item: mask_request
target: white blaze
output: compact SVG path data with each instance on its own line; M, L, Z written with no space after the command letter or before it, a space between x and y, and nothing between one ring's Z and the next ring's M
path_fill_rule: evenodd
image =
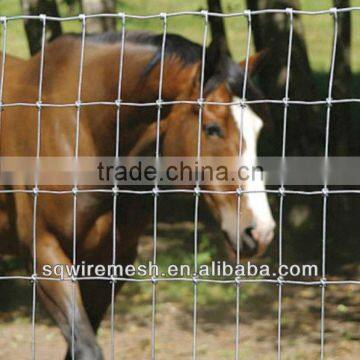
M239 105L233 105L231 108L232 114L242 135L244 144L242 156L242 164L246 165L249 169L257 165L257 142L260 131L263 126L263 122L258 115L248 107L247 107L242 110ZM253 224L258 231L266 233L268 231L272 231L275 225L271 212L266 193L264 192L265 188L264 182L261 178L260 174L253 179L249 179L245 184L246 190L259 191L255 193L246 193L247 202L249 209L253 213L254 219L254 224ZM234 101L239 101L239 98L234 98Z

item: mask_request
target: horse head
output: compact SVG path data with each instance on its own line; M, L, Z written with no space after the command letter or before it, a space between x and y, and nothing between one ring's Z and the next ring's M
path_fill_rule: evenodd
M239 104L244 82L244 62L237 64L228 57L221 56L210 46L207 50L203 87L204 101L201 117L201 156L209 159L218 157L233 158L239 157L242 162L248 165L256 165L258 137L263 126L264 120L270 115L265 105L256 107L247 105L242 108ZM266 193L263 179L255 179L240 180L235 184L222 184L210 183L201 187L210 191L204 193L204 199L214 217L224 233L228 244L234 254L239 243L242 256L247 257L262 254L272 240L275 226ZM201 82L201 63L196 63L195 68L189 66L189 79L187 88L178 96L176 100L193 100L193 103L179 103L173 106L167 117L160 122L161 150L163 156L176 157L196 157L198 141L199 106L196 102L199 96L199 90ZM258 100L262 98L261 92L253 85L251 78L260 67L265 58L264 53L258 53L248 59L248 73L249 77L246 87L247 98L251 100ZM133 154L138 154L147 146L156 140L157 125L152 123L133 149ZM239 203L237 196L233 194L239 187L244 190ZM224 106L218 103L236 103L228 106ZM220 194L224 189L232 195Z

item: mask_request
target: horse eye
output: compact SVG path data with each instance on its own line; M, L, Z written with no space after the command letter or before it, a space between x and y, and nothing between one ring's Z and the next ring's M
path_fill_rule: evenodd
M207 136L223 137L222 136L222 132L220 126L216 124L206 124L205 127L205 132Z

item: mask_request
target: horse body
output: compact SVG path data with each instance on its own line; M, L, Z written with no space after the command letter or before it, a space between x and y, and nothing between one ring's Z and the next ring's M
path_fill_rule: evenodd
M44 264L71 264L73 241L73 195L42 194L38 197L36 227L37 270L39 275ZM94 264L112 264L112 195L95 193L79 193L77 197L76 220L76 260ZM157 37L144 33L130 33L126 37L121 95L122 101L137 103L155 102L158 97L160 64L158 59L159 45ZM66 35L46 45L41 103L75 104L78 96L80 57L80 37ZM118 38L102 42L100 37L86 43L80 99L83 103L95 101L112 102L118 97L120 46ZM100 359L102 355L95 338L96 331L111 299L111 286L105 281L81 281L76 284L75 343L76 359ZM200 47L184 40L170 37L170 52L165 58L162 98L166 100L197 100L199 93ZM132 264L136 256L138 239L152 217L152 196L120 194L117 201L116 264ZM33 197L27 193L0 195L0 249L8 251L20 243L27 254L30 268L33 237ZM87 105L80 108L79 137L79 156L115 156L116 107L107 105ZM198 105L179 104L162 108L161 133L162 154L169 156L196 156ZM37 107L5 107L1 117L0 156L36 156L37 132ZM120 152L122 156L146 153L154 154L154 142L156 138L156 107L120 106ZM77 108L69 106L59 108L43 107L41 113L41 156L74 156ZM207 156L232 156L238 154L239 130L235 118L240 119L235 110L224 106L204 106L203 127L215 124L221 131L218 137L208 136L204 130L201 137L203 153ZM26 61L7 56L4 83L4 103L24 102L37 103L38 96L40 53ZM41 300L60 327L69 345L71 344L72 292L70 282L39 280L37 288ZM231 235L230 245L235 248L235 234L230 232L236 227L236 199L210 195L205 199L224 231ZM252 230L259 249L264 248L271 239L274 225L265 196L258 205L263 207L263 214L256 220L259 227ZM228 102L233 98L225 79L221 78L205 92L207 101ZM243 229L255 226L255 213L245 198L243 208ZM256 150L256 134L259 130L253 129L243 146L252 154ZM247 112L247 121L260 116ZM66 187L48 186L43 189L70 189ZM179 56L177 47L186 55ZM214 77L209 75L209 84ZM251 145L251 136L255 139Z

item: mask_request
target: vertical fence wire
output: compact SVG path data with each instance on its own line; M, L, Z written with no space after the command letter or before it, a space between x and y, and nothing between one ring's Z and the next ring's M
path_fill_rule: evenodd
M293 38L293 9L287 7L286 12L289 16L289 32L287 56L286 71L285 96L283 100L284 104L283 115L283 123L282 146L281 159L282 157L282 175L280 193L279 216L279 235L278 244L279 246L278 263L279 268L283 262L283 218L284 196L285 192L284 183L284 179L286 148L286 140L289 99L290 69L291 71L291 61ZM279 277L278 288L278 308L277 331L277 359L281 360L281 352L282 308L283 284L281 277Z
M33 190L33 194L34 198L33 203L33 247L32 251L33 259L33 270L32 276L33 280L32 297L32 320L31 318L32 326L32 359L36 359L36 310L37 276L37 214L39 189L38 188L38 180L39 162L41 150L41 131L42 109L42 90L43 84L44 62L44 57L46 34L46 15L40 15L40 20L42 23L42 28L40 60L38 88L37 111L37 121L36 144L36 153L35 186Z
M125 29L126 19L124 13L119 13L118 16L121 20L121 41L119 49L119 61L118 84L117 97L115 102L116 106L116 119L115 142L115 165L118 165L120 150L120 118L122 94L122 87L123 69L124 61L125 41L126 27ZM112 223L112 264L115 269L117 253L116 251L117 237L117 215L118 193L118 184L115 179L113 190L113 200ZM113 277L111 283L111 292L110 315L111 336L110 343L110 354L112 360L115 360L115 291L116 281Z
M325 297L326 275L326 248L327 230L326 232L327 224L327 212L328 190L328 186L326 176L324 176L323 199L323 210L322 233L322 262L321 279L322 283L321 288L321 307L320 330L320 356L321 360L325 359L324 358L325 332ZM330 119L331 121L331 105L332 95L335 65L337 44L338 28L338 17L337 8L332 8L330 13L333 17L333 37L331 61L328 87L328 91L326 115L325 144L324 154L325 160L325 170L327 169L329 153Z
M36 321L37 275L37 223L38 197L41 192L38 187L37 176L35 176L35 186L32 191L33 199L32 242L32 273L29 278L32 283L32 298L31 321L32 335L31 339L32 351L32 359L36 358L36 340L35 325ZM325 288L328 282L326 278L327 205L329 192L326 177L321 191L323 199L322 216L322 225L321 278L319 283L321 288L320 347L320 358L324 360L325 330ZM199 199L201 192L198 176L194 190L195 197L194 208L194 273L192 278L194 289L193 316L192 359L196 360L197 354L197 309L198 287L198 231ZM46 105L42 103L46 32L46 20L63 21L63 18L56 18L40 15L28 18L43 22L42 31L38 91L36 104L37 112L36 154L37 164L40 158L41 150L41 132L42 108ZM338 12L347 10L334 8L321 12L333 15L333 34L332 53L328 86L328 96L326 102L325 161L329 156L329 144L332 98L338 31ZM216 16L220 14L210 14L206 11L192 13L203 16L204 26L202 43L200 83L200 94L197 102L199 107L197 142L197 158L199 164L201 157L201 146L203 109L206 103L204 99L204 83L206 48L208 25L208 16ZM286 149L286 135L289 100L290 71L293 35L293 16L302 12L290 9L283 10L276 10L272 12L287 13L290 23L286 75L285 96L282 102L284 106L283 117L282 152L281 156L285 161ZM81 14L75 18L81 21L81 43L79 73L76 106L76 121L74 155L77 161L79 155L79 139L81 106L81 94L83 74L86 27L86 16ZM161 111L163 104L162 95L164 68L165 47L167 32L167 20L170 15L162 12L158 17L163 20L163 29L160 66L158 98L156 102L157 108L157 132L155 156L158 165L160 154L160 133ZM120 154L120 111L122 100L121 96L125 42L125 14L116 15L122 19L122 30L120 50L118 89L117 98L115 102L116 110L116 121L115 158L118 159ZM245 71L242 98L240 99L241 113L239 147L239 155L241 155L242 143L241 133L246 105L246 88L251 36L251 15L255 13L245 10L241 15L247 16L248 26ZM156 285L159 280L155 277L151 279L152 283L152 303L151 358L156 359ZM6 54L7 22L9 18L0 17L3 31L2 48L0 95L0 106L3 111L3 97ZM275 282L278 286L277 352L277 359L281 359L282 288L286 281L279 277ZM75 174L74 186L72 190L73 200L73 215L72 264L76 266L77 234L77 179ZM71 356L75 360L76 320L76 277L72 277ZM279 210L279 267L283 261L283 217L284 197L286 192L283 181L279 190L280 199ZM156 179L153 191L154 198L153 217L154 230L153 235L153 264L157 263L157 224L159 187ZM116 227L118 191L117 182L113 187L112 264L116 265L116 248L117 234ZM235 279L236 289L236 330L235 359L239 360L240 314L240 279ZM115 306L115 291L116 279L111 277L111 359L115 359L115 332L114 328ZM236 192L237 198L237 218L236 229L237 233L236 256L239 265L241 252L240 239L240 222L242 190L240 186ZM139 16L131 16L135 18L144 18ZM0 131L1 129L1 112L0 114Z
M194 268L193 285L194 289L193 304L193 333L192 356L193 360L196 360L197 349L196 351L197 343L197 315L198 281L198 222L199 208L200 186L199 178L196 173L196 180L194 192L195 196L194 209ZM204 89L205 73L206 51L206 47L208 28L208 12L204 9L202 13L204 21L204 28L203 32L200 77L200 84L198 104L199 108L198 119L197 144L197 152L196 156L198 164L200 164L201 155L202 129L202 122L204 102Z
M246 52L245 58L244 81L243 79L242 96L240 106L240 117L239 140L239 150L238 152L239 162L242 156L243 144L243 129L245 108L247 83L249 68L249 61L251 45L252 26L251 17L251 12L246 9L247 29ZM236 262L237 266L240 265L240 254L241 246L240 248L241 226L241 204L242 188L240 183L236 193L237 201L237 205L236 236ZM236 279L236 316L235 343L235 360L239 360L239 351L240 329L240 279Z
M163 23L162 33L161 52L159 75L159 80L157 104L156 136L155 153L155 166L157 170L157 174L159 173L160 149L160 126L162 111L162 95L163 89L164 67L165 52L167 31L167 17L166 13L161 13L160 17ZM157 292L157 280L156 276L152 276L152 305L151 340L151 359L155 360L156 356L156 314ZM158 197L159 195L158 180L156 177L153 189L153 256L152 261L155 266L157 263L157 241L158 219Z
M79 155L79 139L80 127L81 105L81 99L83 75L85 44L86 26L86 16L80 13L79 18L81 22L81 38L80 59L77 91L76 110L75 139L74 149L75 167L74 187L72 192L73 194L73 236L72 263L75 269L77 259L77 202L78 198L77 177L77 162ZM73 360L75 359L76 323L76 285L78 284L74 278L72 280L72 310L71 333L71 355Z
M0 96L0 107L1 105L0 112L0 134L1 136L2 122L3 102L3 93L5 77L6 52L7 38L7 19L6 17L2 17L0 18L0 22L2 25L2 47L1 69ZM0 142L1 144L1 139ZM1 146L0 149L1 151Z

